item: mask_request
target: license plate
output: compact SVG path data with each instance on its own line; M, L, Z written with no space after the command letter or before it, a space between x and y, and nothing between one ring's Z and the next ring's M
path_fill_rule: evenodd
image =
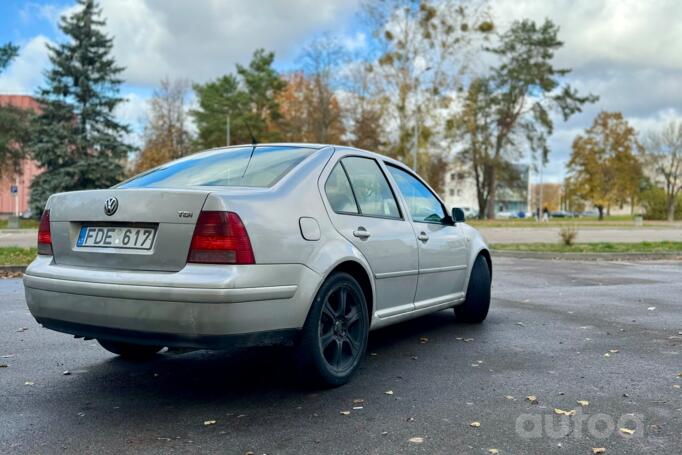
M128 249L138 249L147 250L151 249L155 235L155 229L151 228L86 226L82 226L79 235L77 242L77 247L98 247Z

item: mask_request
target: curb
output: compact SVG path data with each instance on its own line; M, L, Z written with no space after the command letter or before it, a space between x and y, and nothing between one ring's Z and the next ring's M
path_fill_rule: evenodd
M682 260L682 251L676 252L644 253L575 253L571 252L567 253L550 252L515 251L511 250L492 250L493 257L504 257L524 259L543 259L600 261L598 260L613 261L644 260Z
M26 265L0 265L0 274L7 273L25 273L25 271L27 267Z

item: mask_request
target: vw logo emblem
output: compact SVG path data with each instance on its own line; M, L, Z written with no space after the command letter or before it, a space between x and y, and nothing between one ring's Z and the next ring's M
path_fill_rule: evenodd
M110 216L114 214L117 210L118 208L118 201L116 197L109 197L105 202L104 207L104 211L106 215Z

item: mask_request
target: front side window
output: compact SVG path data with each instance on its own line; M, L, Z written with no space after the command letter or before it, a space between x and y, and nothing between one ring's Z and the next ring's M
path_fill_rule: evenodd
M118 186L120 188L138 188L142 187L161 188L183 188L197 186L229 186L252 187L270 187L276 183L302 161L314 152L314 148L307 148L283 146L248 146L218 150L192 155L163 165L149 172L141 174Z
M409 173L392 165L388 165L387 167L406 201L412 220L416 222L437 223L444 223L446 216L441 203L423 183Z
M360 215L400 219L400 213L396 200L385 176L376 161L372 159L359 157L346 157L340 161L332 173L327 183L334 178L340 168L348 177L352 190L351 194L357 205L357 209ZM334 205L330 197L330 204Z

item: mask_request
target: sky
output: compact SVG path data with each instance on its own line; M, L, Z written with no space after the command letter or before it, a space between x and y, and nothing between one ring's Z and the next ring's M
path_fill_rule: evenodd
M347 48L359 53L368 45L370 33L358 18L359 0L100 0L107 23L106 32L114 37L114 57L125 68L122 94L128 101L116 112L121 119L139 129L146 115L146 101L162 77L186 78L196 82L204 82L234 70L235 63L247 64L254 49L261 47L275 52L277 70L284 71L294 68L302 45L323 33L336 33ZM504 29L515 19L529 18L539 21L549 18L560 26L560 39L566 44L556 55L556 66L574 70L564 79L584 93L589 92L600 96L600 100L566 122L558 119L550 143L550 161L543 173L545 181L560 182L563 178L573 138L589 126L600 110L621 111L639 132L645 132L682 115L682 2L675 0L642 1L628 0L491 0L491 8L497 28ZM0 43L11 41L20 46L20 55L0 77L0 93L32 94L43 82L43 72L49 63L46 44L63 41L57 25L59 17L74 8L74 0L1 0L0 5Z

